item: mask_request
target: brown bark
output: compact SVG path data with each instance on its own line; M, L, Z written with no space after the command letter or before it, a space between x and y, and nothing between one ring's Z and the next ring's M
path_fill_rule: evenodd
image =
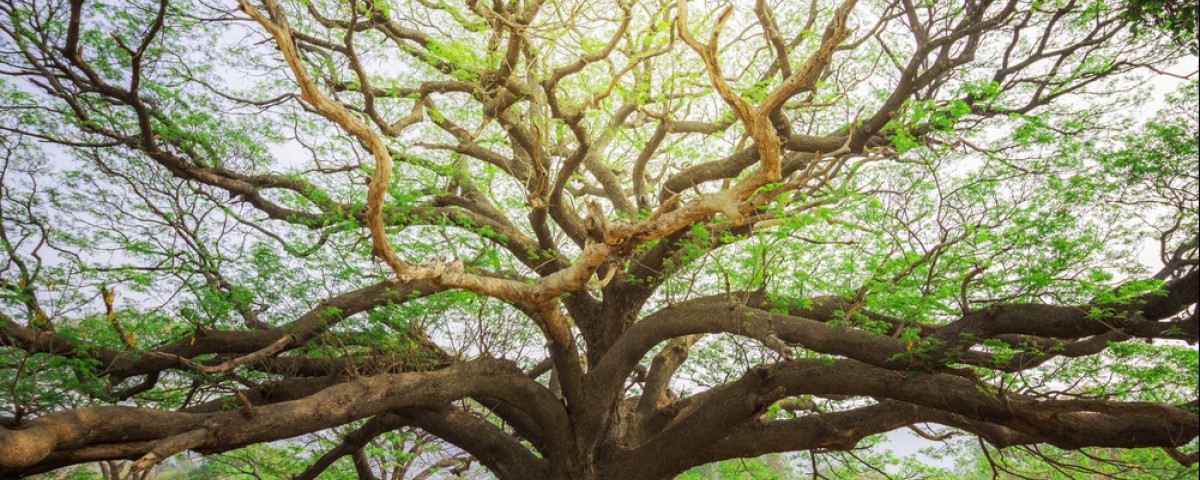
M193 274L236 314L234 324L188 318L190 331L155 344L137 344L106 286L102 288L103 313L119 343L68 335L89 313L54 312L38 281L42 265L24 262L33 237L11 240L8 232L48 230L35 215L11 229L7 202L0 236L5 253L0 345L6 363L54 357L91 389L71 398L81 404L39 408L16 393L19 378L0 401L13 417L0 417L0 478L16 478L98 460L106 476L145 475L157 462L185 450L214 454L363 422L295 478L313 478L347 455L361 479L378 478L364 449L375 437L399 428L418 428L462 450L444 466L479 464L501 479L666 479L703 463L783 451L852 450L866 437L928 421L977 436L997 447L1043 444L1064 447L1162 448L1183 465L1196 457L1176 450L1200 436L1198 405L1006 389L990 373L1030 371L1060 360L1102 354L1121 341L1200 341L1195 239L1178 248L1159 280L1167 280L1161 291L1116 302L977 300L971 292L978 272L931 272L925 287L962 275L960 313L931 312L925 322L863 307L882 278L847 287L858 295L788 298L763 266L743 285L704 288L704 256L718 257L744 240L794 220L853 223L828 213L845 199L891 194L855 183L857 172L885 159L903 165L890 140L901 131L932 145L951 126L907 118L916 104L967 104L962 123L1028 113L1108 76L1173 60L1169 55L1117 62L1067 81L1053 71L1081 57L1130 57L1109 52L1127 27L1117 16L1082 22L1079 42L1048 49L1066 15L1082 15L1073 4L1049 13L1016 1L975 1L957 19L937 5L885 4L874 28L862 29L852 0L824 12L814 2L803 30L777 20L782 7L763 0L714 12L712 26L688 24L696 4L616 1L610 17L543 2L468 2L463 10L418 2L439 17L409 18L413 13L369 0L321 5L239 1L249 35L276 48L280 71L298 90L265 102L216 93L236 105L288 109L282 116L322 122L351 139L346 148L370 158L370 179L353 160L288 176L221 155L175 113L188 110L158 95L164 32L195 22L158 1L140 37L111 35L120 61L102 58L80 36L94 34L92 5L73 0L66 9L44 12L66 28L21 24L14 2L5 2L3 68L62 103L25 109L64 119L63 133L0 122L5 132L73 148L157 213L154 226L199 246L145 269L170 282ZM346 259L357 278L338 279L327 298L279 297L302 307L279 315L240 296L222 253L202 249L207 231L156 208L149 192L203 203L285 246L296 262L318 251L339 261L364 245L386 268ZM485 345L448 350L416 320L362 318L419 302L476 302L452 290L479 296L479 324L511 312L546 348L533 358L493 358ZM869 111L819 117L818 93L861 72L836 72L849 51L876 40L896 83ZM678 391L689 355L709 341L747 346L763 364L729 364L728 378L686 395ZM721 57L724 48L744 49L727 25L740 12L771 65L756 69ZM442 27L490 30L490 53L470 62L453 53ZM980 68L1006 95L1003 102L977 94L946 94L965 68ZM570 40L576 21L606 24L609 32L595 45L566 53L547 47L546 38ZM904 277L987 225L963 221L898 275ZM392 49L410 79L379 79L363 39ZM697 83L655 84L661 63L691 61L701 74ZM911 51L895 53L879 33L884 23L901 21ZM120 171L101 152L114 151L143 161L150 173ZM153 406L167 387L186 390L186 399L168 408ZM296 231L321 236L306 253L287 244ZM810 396L855 400L852 407L817 408ZM336 196L321 190L365 181L365 191ZM475 235L485 247L458 244L445 231ZM715 145L723 152L692 164L694 152ZM396 252L430 252L455 258L408 259ZM460 318L437 318L450 332L461 334ZM769 418L772 405L787 407L791 418ZM1043 63L1055 64L1043 79L1028 76ZM382 324L396 339L371 338ZM421 178L398 180L409 167Z

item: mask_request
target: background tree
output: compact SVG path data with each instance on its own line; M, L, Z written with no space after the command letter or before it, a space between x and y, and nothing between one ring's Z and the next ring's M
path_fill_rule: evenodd
M1198 23L1198 14L1200 7L1192 3L1157 0L1132 0L1127 4L1126 18L1135 21L1133 26L1135 33L1142 24L1147 24L1170 34L1177 43L1188 48L1193 55L1200 54L1200 23Z
M975 436L986 449L1049 445L1068 452L1091 447L1159 452L1188 467L1197 462L1197 353L1198 327L1196 89L1194 79L1142 135L1130 116L1146 99L1143 77L1196 59L1156 29L1133 35L1124 3L1076 1L868 2L466 1L250 2L0 1L0 110L2 293L0 299L0 477L13 478L86 462L129 459L137 472L185 449L211 455L348 427L330 452L353 452L389 431L412 427L448 442L501 478L662 479L710 462L795 450L841 466L863 439L915 424L936 424ZM1144 267L1137 254L1148 243L1161 254L1161 269Z

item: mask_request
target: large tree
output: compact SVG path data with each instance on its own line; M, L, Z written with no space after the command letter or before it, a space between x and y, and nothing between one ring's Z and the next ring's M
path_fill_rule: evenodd
M384 433L409 428L457 446L459 463L477 462L504 479L665 479L703 463L789 451L833 452L855 448L865 438L905 427L977 436L983 454L1008 447L1151 449L1186 466L1197 462L1196 349L1198 329L1196 87L1194 80L1145 123L1146 81L1196 59L1158 28L1134 29L1123 5L1087 0L788 2L444 0L160 1L6 0L0 3L0 110L2 290L0 299L0 477L13 478L86 462L131 459L137 471L185 449L211 455L336 429L343 437L300 476L311 479L340 456L352 457L361 479L376 475L362 449Z

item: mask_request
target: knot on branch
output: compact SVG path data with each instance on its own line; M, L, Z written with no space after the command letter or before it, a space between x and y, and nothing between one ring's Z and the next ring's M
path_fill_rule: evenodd
M774 405L778 407L783 411L787 412L792 417L798 417L800 412L809 411L817 413L824 413L823 409L809 396L786 399L781 399Z
M161 442L150 451L133 463L130 469L131 473L147 470L166 458L186 450L204 447L209 438L209 430L202 428L169 437Z
M585 220L585 227L589 239L597 243L604 243L609 229L609 223L604 214L600 206L594 201L589 200L586 204L588 214Z
M781 399L785 397L786 393L786 388L782 386L778 386L764 394L758 395L752 394L747 397L748 405L754 413L753 416L758 417L766 413L769 408Z
M789 360L794 359L794 353L791 347L778 337L775 332L769 331L763 340L765 346Z

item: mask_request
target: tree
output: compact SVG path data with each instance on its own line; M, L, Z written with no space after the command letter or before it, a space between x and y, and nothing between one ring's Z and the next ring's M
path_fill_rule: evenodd
M855 448L862 439L916 424L939 424L998 448L1049 445L1068 452L1090 447L1158 452L1186 466L1197 462L1196 349L1198 329L1196 96L1194 80L1144 131L1127 114L1144 104L1145 77L1195 59L1158 29L1133 34L1122 5L1096 1L845 2L492 1L241 1L235 6L191 0L131 1L0 1L1 139L0 241L5 251L0 317L0 477L15 478L87 462L129 459L137 472L185 449L210 454L349 428L334 456L360 456L371 438L405 427L445 440L502 479L664 479L706 463L791 450L826 455ZM1158 249L1163 265L1155 270L1137 261L1139 248Z
M1130 0L1125 17L1134 21L1134 30L1146 24L1167 32L1174 38L1177 43L1188 48L1192 54L1200 54L1200 26L1197 15L1200 7L1192 3L1174 2L1159 0Z

